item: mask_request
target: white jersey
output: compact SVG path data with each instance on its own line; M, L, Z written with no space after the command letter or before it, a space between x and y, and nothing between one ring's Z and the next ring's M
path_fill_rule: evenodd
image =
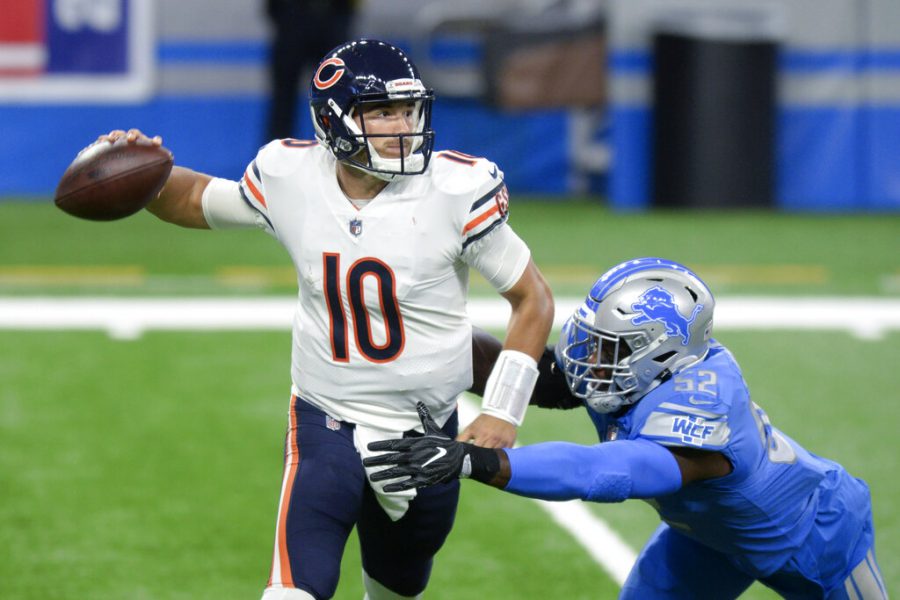
M399 177L360 210L354 207L337 184L335 157L315 142L288 140L272 142L261 150L244 175L239 188L244 199L265 219L265 226L289 251L298 272L299 296L293 324L292 391L336 419L399 432L420 426L414 404L423 400L440 424L455 410L456 396L471 385L471 327L466 311L469 265L481 265L479 239L506 226L508 198L501 171L490 161L450 151L436 153L424 175ZM508 253L516 265L506 269L509 288L522 275L530 255L525 251Z

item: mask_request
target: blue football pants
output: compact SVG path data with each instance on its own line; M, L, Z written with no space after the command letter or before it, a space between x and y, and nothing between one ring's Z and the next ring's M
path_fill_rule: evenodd
M725 600L737 598L754 582L754 578L739 570L723 555L685 536L663 523L656 530L641 552L621 591L619 598L627 600ZM821 586L786 569L765 579L761 582L787 599L862 600L887 600L887 594L875 556L874 549L870 548L865 557L837 588L826 592Z

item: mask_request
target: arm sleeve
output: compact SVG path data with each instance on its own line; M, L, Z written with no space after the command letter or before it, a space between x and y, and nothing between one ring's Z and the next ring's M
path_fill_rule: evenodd
M204 217L211 229L232 229L258 227L265 227L265 222L261 214L243 200L239 182L214 177L207 185L202 196L202 206Z
M519 279L527 266L531 255L528 247L522 239L505 223L501 223L498 227L485 236L466 247L463 256L467 264L474 268L489 281L498 292L502 293L512 288Z
M551 442L504 450L509 458L511 478L504 490L520 495L549 500L563 500L578 499L600 502L619 502L629 498L650 498L670 494L680 489L682 482L680 469L674 456L665 448L646 439L616 441L587 446L561 442Z

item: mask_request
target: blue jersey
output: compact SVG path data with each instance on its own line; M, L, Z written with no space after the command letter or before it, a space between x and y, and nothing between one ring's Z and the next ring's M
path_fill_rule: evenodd
M721 452L731 463L734 471L725 477L692 483L671 494L647 500L669 526L701 544L726 555L738 569L756 578L765 578L786 565L829 587L846 576L846 568L861 561L874 540L870 529L864 525L871 520L868 487L836 463L810 453L770 424L765 412L751 400L741 372L730 352L714 341L705 359L661 384L620 417L589 411L602 441L647 439L668 447L690 448Z

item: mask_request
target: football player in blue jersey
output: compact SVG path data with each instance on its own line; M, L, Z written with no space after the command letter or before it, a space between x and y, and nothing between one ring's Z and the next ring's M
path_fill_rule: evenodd
M366 464L388 466L371 477L377 481L395 480L389 489L418 487L468 477L519 495L550 500L580 499L599 502L618 502L630 498L644 499L656 509L662 522L640 554L622 590L620 598L736 598L757 579L786 598L883 599L888 596L876 561L870 495L866 484L834 462L807 451L771 424L764 410L752 401L738 364L726 348L711 338L715 300L706 285L685 266L658 258L638 258L613 267L595 283L582 306L565 322L558 344L545 353L532 403L551 408L586 407L602 442L592 447L554 441L511 449L480 448L447 438L433 423L424 407L419 407L426 434L422 437L371 443L369 449L389 452L369 459ZM489 360L500 349L490 335L479 335L475 356Z

